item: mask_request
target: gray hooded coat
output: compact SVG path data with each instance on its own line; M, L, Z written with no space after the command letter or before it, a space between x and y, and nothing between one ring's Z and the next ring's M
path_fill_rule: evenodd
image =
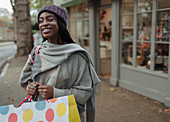
M34 60L34 65L28 57L28 59L21 73L20 77L20 81L19 81L22 87L27 88L30 83L29 80L32 79L33 81L37 81L41 84L46 85L50 85L54 88L53 98L74 94L80 114L84 111L84 106L86 103L86 118L87 122L94 122L95 112L95 103L96 105L95 97L96 87L98 83L100 87L100 81L96 73L91 59L87 51L83 49L80 45L76 44L67 44L61 45L49 43L48 41L44 42L37 56ZM37 101L44 100L39 94L36 99ZM34 57L34 55L36 47L34 47L31 53L31 56Z

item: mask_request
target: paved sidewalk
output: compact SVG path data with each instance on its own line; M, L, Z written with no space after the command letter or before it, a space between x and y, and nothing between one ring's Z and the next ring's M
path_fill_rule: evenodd
M111 86L108 82L102 80L101 85L101 94L97 94L96 115L96 121L94 122L170 122L170 109L158 102L145 97L140 95L118 87ZM18 82L19 76L22 69L27 59L27 56L23 56L25 57L21 57L12 59L8 69L6 73L5 77L2 78L2 81L0 81L0 106L4 105L13 104L17 104L21 102L22 100L26 95L25 91L21 88Z

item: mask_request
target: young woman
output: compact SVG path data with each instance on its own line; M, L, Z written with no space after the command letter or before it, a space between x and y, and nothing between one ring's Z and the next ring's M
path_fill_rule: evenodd
M96 84L101 83L94 69L92 61L87 51L73 41L67 29L67 14L63 7L53 5L49 5L41 9L38 15L39 28L42 35L46 40L41 47L38 54L34 60L34 65L28 57L28 59L21 73L20 78L20 83L22 87L26 88L29 95L34 95L34 100L37 101L59 97L74 94L77 104L80 115L81 121L85 121L84 117L85 107L85 103L87 107L86 112L86 120L89 122L93 122L95 114L95 88ZM35 58L34 57L36 47L34 47L31 53L31 57Z

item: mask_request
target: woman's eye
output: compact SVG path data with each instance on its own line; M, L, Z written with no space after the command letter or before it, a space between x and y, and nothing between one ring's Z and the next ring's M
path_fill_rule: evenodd
M39 23L42 23L43 21L44 20L39 20Z
M52 18L49 18L48 21L51 22L55 19Z

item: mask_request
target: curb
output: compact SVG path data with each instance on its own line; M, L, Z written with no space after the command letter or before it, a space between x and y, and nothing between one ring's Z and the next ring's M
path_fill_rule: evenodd
M12 42L0 42L0 47L3 46L14 44L16 43Z
M4 67L7 62L7 59L6 59L0 62L0 75Z
M10 62L11 59L14 58L15 55L13 55L9 57L8 58L1 61L0 64L0 75L2 73L3 69L8 62Z

